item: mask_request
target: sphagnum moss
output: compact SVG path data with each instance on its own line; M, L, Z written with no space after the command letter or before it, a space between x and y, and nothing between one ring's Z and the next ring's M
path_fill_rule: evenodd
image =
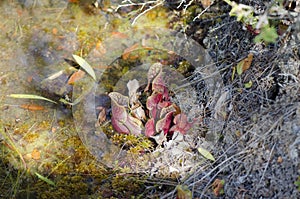
M147 138L143 136L137 136L130 134L121 134L117 133L113 135L112 138L113 143L114 143L120 147L127 149L132 154L139 154L151 151L153 148L154 147L152 142Z

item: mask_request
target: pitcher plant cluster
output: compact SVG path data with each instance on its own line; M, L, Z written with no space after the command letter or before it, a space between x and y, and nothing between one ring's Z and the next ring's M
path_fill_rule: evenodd
M148 82L145 88L139 91L140 87L139 82L135 79L129 81L127 85L128 89L128 96L125 96L117 92L112 92L108 94L111 99L111 113L112 111L111 121L113 128L119 133L139 135L144 134L147 138L159 134L168 135L172 136L175 131L185 135L192 127L196 120L189 122L187 117L174 102L171 101L170 92L167 86L167 79L163 70L164 66L159 63L154 63L149 69L147 75Z

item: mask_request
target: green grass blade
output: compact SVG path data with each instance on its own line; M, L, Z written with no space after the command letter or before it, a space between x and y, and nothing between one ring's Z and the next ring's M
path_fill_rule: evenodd
M48 184L53 185L51 186L55 186L55 183L51 180L46 177L43 176L36 172L35 173L39 179L40 179Z
M96 82L96 76L94 71L92 67L82 58L76 55L73 55L73 57L78 64L94 79Z
M236 71L238 75L242 75L243 71L244 60L243 60L239 62L236 67Z
M30 99L39 100L43 100L57 104L58 103L52 100L38 95L26 94L11 94L7 96L13 98L26 99Z

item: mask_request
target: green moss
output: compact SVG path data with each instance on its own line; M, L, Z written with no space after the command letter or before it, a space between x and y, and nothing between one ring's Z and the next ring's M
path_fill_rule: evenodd
M28 132L29 127L30 129L30 124L26 123L24 123L19 126L14 128L14 131L13 131L15 135L23 135ZM8 126L10 126L9 124Z
M50 188L51 189L46 189L46 187L40 186L39 185L40 188L38 192L38 197L41 198L71 198L75 196L77 197L82 196L84 196L88 194L88 185L83 181L85 180L82 176L78 176L77 175L73 176L65 176L60 179L56 184L56 187Z
M140 27L166 27L168 22L168 16L167 9L163 7L157 7L157 8L150 10L143 15L137 20L135 25L139 26Z
M125 175L121 175L117 174L112 180L112 189L116 196L123 198L139 198L138 195L139 194L141 193L144 188L144 179L139 178L135 176Z
M29 132L31 133L27 133L23 138L26 142L31 143L35 142L36 140L39 136L40 135L36 132Z
M44 120L44 122L43 120L40 124L39 122L38 128L43 129L49 129L51 125L49 121Z
M190 24L198 14L202 12L202 9L197 5L191 5L193 6L189 6L185 13L184 13L182 17L185 24Z
M191 73L194 69L194 67L187 61L184 61L180 62L178 67L177 70L177 71L185 76L187 76L191 74Z
M142 135L141 136L137 136L130 134L118 134L113 135L112 138L113 143L124 149L129 151L132 155L137 154L142 154L151 151L153 148L153 143L147 138Z

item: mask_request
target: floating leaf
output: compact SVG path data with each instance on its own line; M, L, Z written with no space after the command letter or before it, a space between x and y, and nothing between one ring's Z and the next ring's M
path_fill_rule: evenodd
M244 84L244 87L247 88L251 88L253 84L254 83L250 80L249 82Z
M96 82L96 76L94 71L92 67L82 58L76 55L73 55L73 57L78 64L94 79Z
M36 174L38 178L47 183L53 186L55 186L55 183L51 180L39 174L40 173L35 172L35 174Z
M7 96L13 98L27 99L42 100L43 100L57 104L58 103L52 100L41 96L29 94L11 94Z
M207 159L214 161L215 161L215 159L211 153L205 149L204 149L200 147L198 149L199 153Z
M52 30L52 34L55 35L57 35L58 31L57 28L53 28Z

